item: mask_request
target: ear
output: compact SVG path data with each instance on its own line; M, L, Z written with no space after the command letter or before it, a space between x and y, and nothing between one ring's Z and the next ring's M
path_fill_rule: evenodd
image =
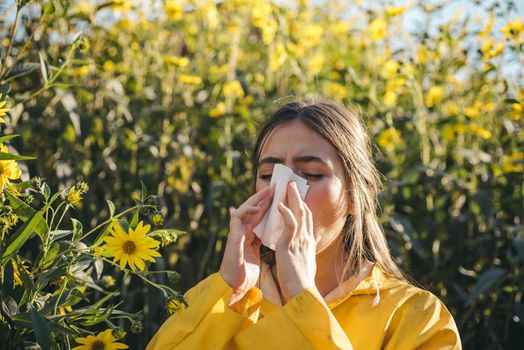
M351 202L348 206L348 209L346 213L347 216L354 215L354 210L353 205Z

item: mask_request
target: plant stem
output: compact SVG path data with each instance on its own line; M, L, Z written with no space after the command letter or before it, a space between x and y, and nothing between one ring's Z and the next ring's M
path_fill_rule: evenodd
M4 71L7 66L7 61L10 54L13 46L14 36L18 22L20 11L20 7L17 6L17 8L15 18L13 25L9 34L10 42L9 40L9 45L0 70L0 80L1 82L4 75Z

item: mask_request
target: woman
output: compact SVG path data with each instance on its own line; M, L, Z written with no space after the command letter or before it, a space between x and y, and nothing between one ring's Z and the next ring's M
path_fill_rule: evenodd
M380 187L379 175L372 161L367 134L358 116L332 101L297 100L282 105L262 126L254 151L255 193L236 209L231 211L230 230L220 271L208 277L186 293L187 308L166 321L148 345L148 350L193 349L461 349L461 343L454 320L442 302L430 293L407 283L392 258L376 214L378 192ZM277 206L286 227L275 247L274 264L270 266L260 259L261 242L252 230L263 218L272 202L273 190L269 185L274 164L283 164L308 181L309 188L303 201L294 182L289 182L285 199Z

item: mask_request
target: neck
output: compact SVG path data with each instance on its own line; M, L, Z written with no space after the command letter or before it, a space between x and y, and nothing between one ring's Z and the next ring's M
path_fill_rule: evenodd
M323 297L333 290L338 284L344 280L344 278L341 279L341 275L344 265L344 254L341 240L338 238L316 256L317 269L316 273L315 282L318 290Z

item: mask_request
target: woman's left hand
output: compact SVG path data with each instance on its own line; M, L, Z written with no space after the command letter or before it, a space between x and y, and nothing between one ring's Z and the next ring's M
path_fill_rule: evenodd
M284 232L280 238L276 245L275 252L278 281L283 295L287 302L290 300L304 289L311 287L315 287L316 263L316 246L317 242L313 230L313 220L311 211L302 200L299 193L295 182L289 182L287 190L287 206L283 203L279 204L278 208L284 219L285 227Z

